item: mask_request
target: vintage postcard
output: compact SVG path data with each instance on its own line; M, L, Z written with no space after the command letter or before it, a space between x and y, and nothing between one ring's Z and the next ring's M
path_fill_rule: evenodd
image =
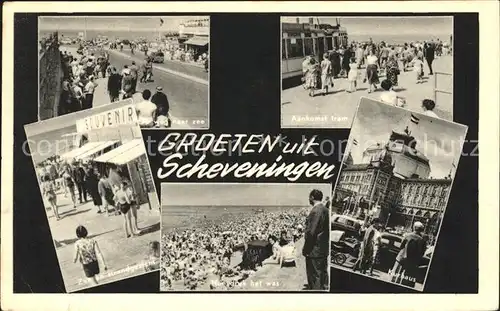
M41 16L38 20L39 48L39 121L128 98L132 98L136 107L140 128L159 129L209 129L209 57L210 23L209 16L97 16L62 15L58 16Z
M385 102L392 105L429 113L452 121L453 110L453 17L441 16L327 16L307 17L281 17L281 76L282 82L281 105L281 127L338 128L347 128L351 125L360 97L364 96Z
M289 183L285 184L249 183L162 183L161 202L162 206L161 273L161 291L299 291L303 290L324 291L329 290L329 201L331 190L331 184L311 184Z
M61 272L67 293L139 275L159 268L159 261L153 256L159 251L160 227L160 214L159 203L138 121L138 117L131 99L127 99L115 103L73 113L25 126L29 148L36 172Z
M421 291L423 290L449 197L467 131L467 126L396 107L362 97L354 120L339 176L334 190L331 221L331 261L332 267L366 275L383 281L395 283Z

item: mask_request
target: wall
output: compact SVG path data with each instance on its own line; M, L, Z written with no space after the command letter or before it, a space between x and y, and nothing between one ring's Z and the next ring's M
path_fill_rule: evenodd
M61 95L63 72L58 42L56 33L52 36L44 40L41 44L42 47L39 56L39 95L38 114L39 120L43 120L55 117L59 115L59 103Z

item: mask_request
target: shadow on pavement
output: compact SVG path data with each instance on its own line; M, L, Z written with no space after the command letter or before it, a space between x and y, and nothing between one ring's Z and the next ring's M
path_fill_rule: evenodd
M141 236L144 235L155 232L160 230L160 222L157 223L140 229L140 234Z
M84 210L76 208L77 209L74 209L60 213L58 214L61 216L61 220L62 219L66 217L77 215L79 214L88 212L92 210L92 208L86 209Z
M58 248L63 247L74 243L79 239L76 237L72 239L61 240L57 241L58 240L54 240L57 249ZM113 232L118 230L120 229L116 229L112 230L96 234L88 236L87 238L94 238L98 236ZM75 229L76 231L76 228Z

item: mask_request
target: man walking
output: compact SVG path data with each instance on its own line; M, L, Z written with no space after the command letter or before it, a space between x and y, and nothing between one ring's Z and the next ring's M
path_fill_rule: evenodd
M433 75L432 63L434 59L435 55L435 46L433 42L431 43L425 43L424 48L424 56L426 60L430 71L429 75Z
M329 246L329 211L322 202L323 198L323 194L320 190L314 189L309 196L309 202L313 207L306 220L305 239L302 253L306 258L307 290L323 290L328 289L328 264L327 262Z
M420 222L416 221L413 226L413 231L405 236L401 246L401 249L397 256L393 267L390 274L392 275L392 282L399 283L406 286L413 287L415 286L416 279L418 272L418 267L426 249L426 243L423 237L424 225Z
M85 176L86 174L84 169L83 168L81 162L79 165L75 165L75 167L73 171L73 175L76 183L79 196L79 202L82 203L87 202L87 192L85 182L86 184Z
M110 98L110 102L114 102L119 100L119 95L121 87L121 75L118 74L116 67L112 67L111 72L111 73L108 79L108 83L107 87L109 96Z

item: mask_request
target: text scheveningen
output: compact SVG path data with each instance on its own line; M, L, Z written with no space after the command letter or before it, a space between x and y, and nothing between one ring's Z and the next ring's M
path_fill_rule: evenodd
M206 134L198 135L194 133L170 133L159 143L158 150L160 154L167 155L157 173L158 178L163 179L173 175L179 178L206 178L211 179L219 177L233 176L237 178L284 177L290 181L296 181L303 176L310 178L314 177L329 180L334 176L335 165L314 161L307 161L318 157L315 149L318 145L315 136L301 142L285 142L282 136L235 134L221 134L217 136L213 134ZM239 162L238 158L253 153L264 153L277 155L272 162L268 160L264 163L258 162ZM224 158L237 159L229 163L225 162L207 163L207 154L217 156L225 155ZM288 154L303 155L304 162L296 163L286 163L282 157ZM195 163L178 164L190 152L196 152L198 156ZM258 157L267 159L270 157Z

